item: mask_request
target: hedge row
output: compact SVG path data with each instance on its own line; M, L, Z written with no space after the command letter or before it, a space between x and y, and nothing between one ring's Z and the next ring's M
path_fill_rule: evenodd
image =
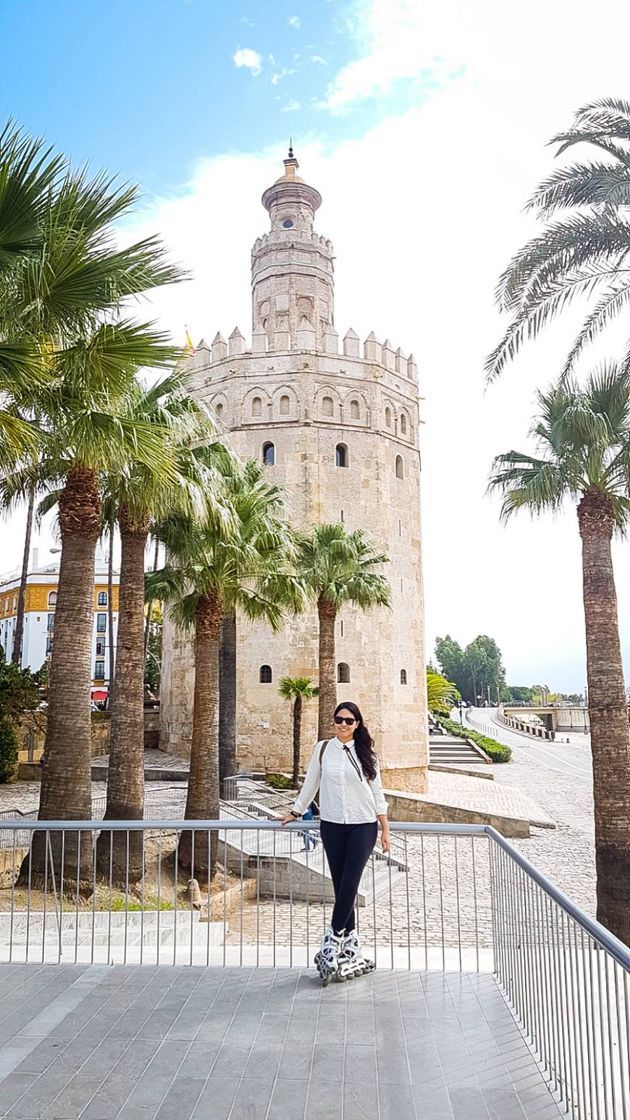
M438 721L449 733L459 737L470 739L485 751L490 757L493 763L503 763L511 760L511 748L495 740L463 726L458 722L439 716Z

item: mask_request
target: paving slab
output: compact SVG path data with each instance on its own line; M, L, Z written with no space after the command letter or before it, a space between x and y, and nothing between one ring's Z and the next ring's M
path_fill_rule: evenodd
M0 1049L0 1117L4 1120L280 1120L343 1120L456 1120L457 1116L471 1120L537 1120L561 1115L492 977L483 974L381 971L353 982L322 988L314 973L301 969L100 967L46 965L36 968L0 964L0 991L29 993L34 983L57 994L48 1015L35 1003L30 1017ZM102 996L103 1015L92 1008L96 992ZM104 1016L109 1005L119 1014ZM80 1015L84 1002L90 1014Z

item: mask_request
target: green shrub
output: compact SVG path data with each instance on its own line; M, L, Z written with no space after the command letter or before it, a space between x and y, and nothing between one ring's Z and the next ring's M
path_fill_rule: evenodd
M277 773L266 774L266 783L273 788L277 790L286 790L292 788L290 778L285 775Z
M440 724L451 734L463 738L469 739L482 748L490 757L493 763L503 763L511 760L511 751L510 747L466 727L455 721L442 717L437 717Z
M0 783L5 783L13 777L17 763L19 750L18 741L18 737L15 729L8 718L4 717L0 719Z

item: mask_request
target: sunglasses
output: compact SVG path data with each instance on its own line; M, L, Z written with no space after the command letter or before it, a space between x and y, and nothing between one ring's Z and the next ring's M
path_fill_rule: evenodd
M335 724L340 725L344 724L350 726L356 722L358 722L352 717L347 717L335 716L334 719Z

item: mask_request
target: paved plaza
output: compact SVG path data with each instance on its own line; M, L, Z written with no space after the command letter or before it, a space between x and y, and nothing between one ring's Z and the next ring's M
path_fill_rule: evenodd
M387 971L323 989L312 973L287 969L233 969L0 965L0 1116L5 1120L410 1120L549 1120L560 1115L493 979L488 976Z

